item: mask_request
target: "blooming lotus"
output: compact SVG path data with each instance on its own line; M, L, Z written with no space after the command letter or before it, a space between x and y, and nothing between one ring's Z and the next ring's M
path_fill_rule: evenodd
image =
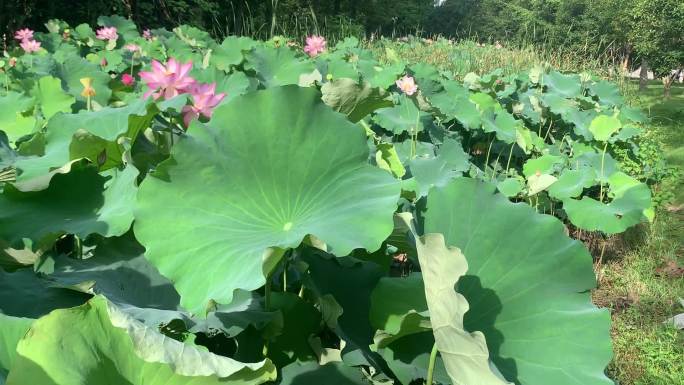
M148 40L152 40L153 36L152 37L152 33L150 29L145 29L142 35L144 39Z
M122 83L126 86L132 86L135 82L135 78L131 75L127 73L126 73L122 75L121 79Z
M400 79L396 81L396 86L404 93L409 96L413 95L418 89L418 87L415 82L413 77L407 76L405 76Z
M17 40L21 41L21 42L33 40L33 37L34 31L28 28L24 28L16 31L14 37Z
M140 51L141 49L141 47L140 46L136 44L131 43L125 45L124 48L130 52L134 53Z
M187 128L193 119L197 118L201 115L207 118L211 118L214 108L225 98L226 94L225 93L215 94L216 83L210 84L195 84L189 91L191 95L193 103L190 105L184 106L182 110L184 122Z
M116 41L118 38L117 28L115 27L103 27L99 29L98 29L96 34L96 38L100 40L105 40Z
M41 47L41 43L37 41L33 40L25 40L20 43L21 48L27 53L37 52Z
M306 38L306 44L304 48L304 52L308 54L309 56L314 57L326 50L326 45L327 43L324 37L313 35Z
M152 71L143 71L139 73L141 78L147 85L149 89L144 95L145 99L151 95L156 99L162 96L166 99L169 99L187 91L195 84L195 80L191 77L187 75L192 68L192 62L182 64L171 57L167 62L166 66L155 60L151 62Z

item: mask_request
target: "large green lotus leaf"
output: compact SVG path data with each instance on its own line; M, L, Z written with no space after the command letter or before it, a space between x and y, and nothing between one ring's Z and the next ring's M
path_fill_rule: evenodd
M401 96L398 104L392 107L382 108L375 112L374 121L383 128L397 135L407 132L414 135L423 130L424 126L424 120L430 116L427 113L420 111L412 100L405 96Z
M62 286L75 288L92 293L104 295L134 317L149 325L154 326L175 318L183 319L188 318L179 313L180 297L169 280L159 274L155 267L150 264L144 256L144 249L134 238L131 231L122 236L102 239L97 244L90 257L86 259L76 259L63 256L55 259L54 272L49 276Z
M555 165L562 164L563 160L562 156L558 156L547 154L545 154L539 157L527 160L523 166L523 173L527 178L538 173L545 174L551 174L555 172Z
M442 82L445 91L434 94L430 99L431 104L449 119L456 119L465 129L477 129L481 124L480 114L476 106L469 98L469 92L457 82L452 80Z
M416 192L418 196L425 196L431 187L436 186L443 186L453 179L460 176L470 168L469 157L464 151L460 142L454 139L449 138L438 148L436 157L416 157L408 161L409 168L417 184L417 190Z
M343 58L330 58L327 60L318 60L319 67L325 70L320 72L322 72L324 76L334 79L348 78L357 81L360 79L360 75L355 66Z
M512 197L516 196L523 191L523 184L519 178L507 178L497 184L498 191L508 197Z
M341 78L326 83L321 87L322 97L325 104L337 111L347 115L350 121L355 122L359 121L377 109L389 107L394 105L384 90L377 88L371 88L370 84L366 82L360 84L355 80L347 78Z
M645 131L641 128L633 125L625 125L617 134L612 136L609 140L612 143L623 142L638 136L642 134Z
M100 295L85 304L76 308L58 310L34 322L26 336L19 342L15 359L7 379L7 385L21 385L31 383L51 385L80 385L103 384L160 385L260 384L276 378L275 367L268 361L246 364L207 352L167 337L135 320Z
M465 315L464 324L467 330L484 332L491 358L501 372L509 381L529 385L613 384L604 374L604 370L612 355L610 343L610 318L608 312L598 309L591 303L589 290L595 286L592 258L582 244L567 237L562 223L553 217L539 214L530 206L522 203L514 204L501 194L495 194L495 186L477 180L464 178L455 180L444 188L433 188L428 197L424 225L426 233L442 232L448 245L459 247L468 260L468 273L458 281L458 290L468 301L471 310Z
M490 95L482 92L477 92L469 95L469 100L476 105L478 110L482 113L486 112L493 111L498 108L500 108L500 104Z
M58 112L71 112L71 105L75 102L75 98L65 92L62 88L60 79L55 78L51 76L46 76L39 79L36 83L33 90L33 94L39 104L45 119L49 119Z
M572 199L563 200L563 208L574 225L580 228L591 231L601 231L607 234L614 234L623 232L630 227L648 219L648 211L652 205L651 192L648 186L642 183L622 185L622 181L614 180L617 185L613 193L614 199L609 203L603 203L586 196L580 200Z
M387 143L379 143L376 147L377 150L375 159L377 166L392 173L396 178L402 178L406 174L406 170L401 161L393 144Z
M503 385L508 384L492 366L485 337L480 331L469 332L464 326L464 315L470 309L467 300L454 288L469 268L466 259L459 249L446 246L444 236L440 233L429 233L416 240L416 248L423 279L425 296L430 315L430 320L436 345L452 383L457 384L482 384ZM408 222L410 215L402 214Z
M247 54L247 59L246 68L254 70L260 82L267 88L288 85L298 84L301 75L311 73L315 67L313 62L297 57L294 51L286 47L272 48L264 46L260 46L255 48Z
M160 165L159 172L143 180L138 197L135 230L136 236L147 249L146 255L161 273L173 281L185 307L195 313L200 313L211 299L221 303L230 303L234 289L253 290L263 285L262 258L267 249L296 247L306 235L313 234L327 244L330 251L344 256L357 247L375 251L392 231L392 216L399 194L400 184L385 171L368 165L368 149L364 131L322 103L316 90L291 86L266 90L239 97L217 108L209 125L194 124L172 150L172 159Z
M603 80L592 84L588 87L592 94L598 97L598 100L600 104L612 106L620 105L624 104L624 100L620 94L620 92L616 84L614 83Z
M422 276L418 273L414 273L405 278L393 277L383 277L378 283L371 295L370 320L372 326L378 330L374 338L375 345L379 349L404 336L431 330L427 305L425 300Z
M105 165L113 166L121 164L120 147L116 140L124 135L134 141L138 133L150 123L156 111L155 107L146 108L147 102L140 100L122 108L107 108L94 112L83 111L77 114L59 114L50 119L45 137L45 147L43 156L32 156L19 158L14 166L20 170L15 186L22 191L34 191L46 188L53 175L60 172L68 172L70 168L59 169L73 160L86 157L106 170Z
M77 306L86 302L91 296L87 294L58 287L55 281L39 277L33 270L24 268L11 273L6 272L0 268L0 314L15 317L38 318L56 309Z
M405 67L405 63L397 63L381 66L376 61L370 60L360 60L357 65L357 67L361 73L364 80L368 81L372 87L377 87L382 89L386 89L395 84L395 82L400 75L404 72Z
M540 101L539 96L534 89L530 89L525 92L518 94L518 99L522 106L514 107L514 111L519 111L525 118L529 120L532 124L537 125L541 122L541 115L543 111Z
M596 183L603 181L603 183L608 183L608 177L619 171L619 164L608 152L604 155L591 148L590 150L573 157L569 163L576 166L578 169L592 174ZM601 167L603 163L603 173Z
M594 185L594 177L593 173L586 169L581 169L579 170L564 170L561 174L558 179L548 190L550 196L560 200L577 197L582 193L585 188L588 188Z
M497 108L495 113L493 110L484 111L482 115L482 127L484 132L495 132L496 138L510 144L516 142L517 136L518 128L522 126L522 121L516 120L513 115L501 108Z
M8 316L0 313L0 384L3 384L9 370L13 362L16 355L16 347L20 339L23 338L26 333L29 329L34 319Z
M8 271L13 271L20 268L31 266L38 262L46 250L45 249L52 247L52 239L48 238L39 243L35 244L30 240L24 239L22 244L15 248L10 246L6 241L0 239L0 267Z
M310 336L318 333L321 325L321 313L314 308L311 304L305 301L295 294L287 292L283 293L272 293L269 311L281 311L283 324L276 336L271 337L268 346L268 356L279 368L296 361L307 361L316 359L315 353L308 341Z
M574 74L568 75L563 74L556 71L551 72L543 75L542 82L548 89L549 93L553 93L566 98L573 98L581 96L582 88L579 76Z
M598 114L593 110L581 110L574 108L563 114L563 119L573 125L573 131L578 135L582 136L585 140L589 141L593 139L593 135L589 129L591 123Z
M622 128L622 124L618 118L614 116L600 115L592 120L588 129L593 135L596 140L604 142L608 140L613 134L617 132Z
M309 361L304 363L296 362L286 366L282 370L282 379L279 385L308 385L319 384L342 385L367 385L368 383L365 379L365 377L358 368L347 366L340 362L331 362L324 365L320 365L316 362Z
M68 93L75 97L77 101L86 102L86 98L81 95L84 87L80 80L83 78L89 78L93 79L92 86L97 94L91 99L103 106L107 106L111 94L111 90L108 85L111 79L109 75L101 70L99 65L91 63L85 59L78 56L71 56L62 63L58 64L57 69L57 75L62 81L65 86Z
M230 72L232 66L240 65L244 59L244 53L256 46L256 42L252 38L247 37L227 36L221 44L222 45L216 47L210 59L210 63L214 64L217 69L227 72Z
M544 106L548 107L550 111L556 114L563 116L567 115L573 111L579 109L576 101L572 99L568 99L564 97L554 93L546 93L541 96L540 99Z
M431 330L426 332L411 334L394 341L388 346L379 351L394 375L398 378L401 384L412 384L414 380L426 379L428 370L430 354L435 341ZM436 357L433 375L433 379L436 384L441 384L446 385L452 382L447 372L442 357L438 356Z
M33 132L36 121L32 114L23 114L32 108L34 104L33 98L28 97L16 92L11 91L0 97L0 131L4 131L11 143L23 136Z
M135 202L137 169L130 166L121 171L114 169L107 172L103 175L98 174L95 168L77 162L68 174L58 174L53 177L47 189L39 191L23 192L10 185L6 186L0 198L0 238L15 244L24 237L37 241L48 235L58 235L64 233L71 233L83 238L94 233L100 234L107 237L121 235L128 231L133 220L133 206Z
M308 264L308 271L304 278L306 288L312 290L319 299L328 295L332 296L343 310L342 314L338 319L335 331L346 344L342 352L343 358L346 362L355 350L360 350L367 361L377 367L379 358L370 349L375 331L370 322L371 293L380 279L384 275L382 269L373 262L365 262L350 258L339 258L314 248L306 248L301 256L302 260Z

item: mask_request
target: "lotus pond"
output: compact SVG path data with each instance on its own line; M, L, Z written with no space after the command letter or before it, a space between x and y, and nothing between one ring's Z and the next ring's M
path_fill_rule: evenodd
M655 216L650 184L659 170L653 168L634 176L623 163L639 161L640 139L648 122L643 112L626 104L615 84L584 74L566 74L541 66L513 75L468 73L463 81L426 63L409 65L390 53L381 61L353 37L329 46L317 36L304 43L277 37L265 42L232 36L219 43L195 27L140 32L128 19L101 16L98 27L47 22L47 32L20 31L0 66L0 383L66 385L121 384L145 385L266 384L459 384L586 385L614 383L603 373L612 356L609 312L592 305L589 292L596 284L591 255L570 233L618 234Z

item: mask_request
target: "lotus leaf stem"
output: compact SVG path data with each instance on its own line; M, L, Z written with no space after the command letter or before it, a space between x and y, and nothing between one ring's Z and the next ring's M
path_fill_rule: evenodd
M438 351L436 341L432 348L430 355L429 362L427 370L426 383L426 385L432 385L433 383L434 369L436 361Z
M599 202L603 201L604 194L604 190L603 185L605 160L605 156L607 149L608 143L606 140L602 153L601 161L600 182L600 189Z

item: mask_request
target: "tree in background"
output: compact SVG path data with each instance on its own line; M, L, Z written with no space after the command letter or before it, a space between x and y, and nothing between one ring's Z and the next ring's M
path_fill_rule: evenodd
M231 34L248 35L259 38L266 38L275 34L300 35L317 32L335 36L350 34L376 33L385 35L415 33L421 29L433 7L433 0L95 0L85 1L63 0L0 1L0 33L7 33L21 27L30 27L37 30L43 29L43 24L50 19L61 19L73 26L83 23L95 24L98 16L116 14L131 18L136 24L145 28L172 28L181 24L188 24L210 32L215 38Z
M675 70L681 71L684 64L684 3L680 0L636 0L629 11L630 23L629 38L634 47L635 52L653 72L655 77L661 78L664 86L664 96L669 99L671 85L676 75Z

